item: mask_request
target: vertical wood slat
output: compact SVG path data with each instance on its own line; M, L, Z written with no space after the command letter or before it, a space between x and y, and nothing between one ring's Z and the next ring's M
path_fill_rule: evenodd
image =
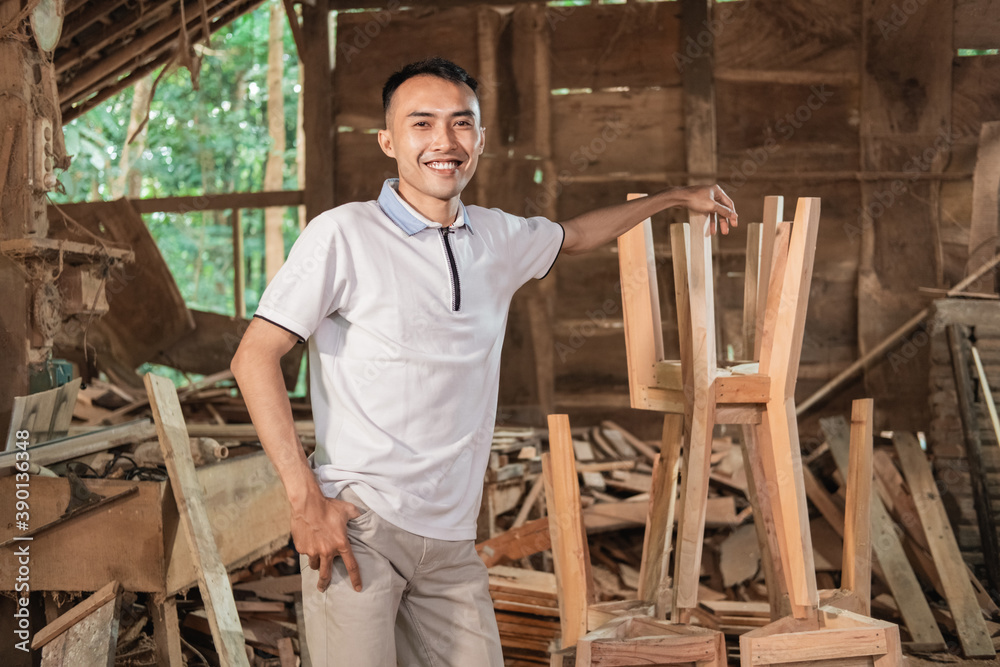
M203 490L196 474L187 431L176 389L169 379L147 373L144 379L162 452L176 502L182 528L187 536L196 570L199 588L204 602L214 641L222 666L249 667L245 650L245 640L227 572L222 562L205 506Z
M993 658L996 653L964 564L957 542L940 496L929 464L914 435L907 432L895 432L893 439L903 473L913 498L935 563L940 577L965 656L969 658Z
M846 497L842 568L842 587L854 592L863 605L865 615L870 615L871 605L872 496L873 403L873 399L858 399L853 402L852 411L850 447Z
M583 522L578 479L568 415L548 415L550 451L542 455L544 483L553 557L559 592L560 622L562 634L562 648L574 646L580 637L587 633L587 618L589 605L593 603L593 586L588 543Z

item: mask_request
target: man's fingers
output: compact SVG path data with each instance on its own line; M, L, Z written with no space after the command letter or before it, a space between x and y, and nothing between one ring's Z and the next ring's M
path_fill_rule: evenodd
M309 567L314 570L318 570L320 566L320 557L317 555L310 555L309 558Z
M351 581L356 591L360 592L362 589L362 584L359 566L350 547L348 545L340 554Z
M329 585L332 579L332 564L333 558L329 556L322 556L319 569L319 577L317 583L317 587L320 592L325 592Z

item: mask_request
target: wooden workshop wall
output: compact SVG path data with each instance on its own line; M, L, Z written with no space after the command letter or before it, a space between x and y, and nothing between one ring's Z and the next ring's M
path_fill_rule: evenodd
M743 223L761 219L764 195L785 195L785 219L793 218L796 196L819 196L824 202L798 390L802 401L934 297L918 288L951 286L964 274L976 145L982 121L1000 118L1000 57L955 57L956 47L983 48L997 33L983 29L986 0L914 4L909 12L885 1L869 7L858 0L717 3L703 31L683 34L679 2L633 2L625 5L481 7L343 12L337 14L334 96L337 202L373 198L395 166L377 147L374 132L381 127L380 88L386 77L405 63L431 54L448 56L480 77L488 147L465 201L563 219L593 208L623 202L628 192L650 192L686 182L683 69L714 48L713 75L716 114L718 179L737 204ZM655 436L659 416L629 410L616 247L612 244L586 256L560 258L554 276L520 291L511 310L501 382L502 417L532 419L553 408L585 421L615 417L647 436ZM884 362L825 406L846 415L851 397L874 395L880 427L926 428L927 354L918 354L903 365ZM720 350L740 359L745 226L718 242L717 305L723 337ZM678 211L654 217L667 356L677 345L667 224L684 220ZM879 205L898 179L905 190L881 214L867 218ZM893 172L881 181L859 179L858 171ZM898 176L924 152L912 179Z

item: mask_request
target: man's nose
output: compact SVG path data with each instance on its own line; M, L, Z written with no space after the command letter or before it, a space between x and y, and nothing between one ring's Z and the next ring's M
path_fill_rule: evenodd
M445 151L453 149L457 146L457 140L455 130L449 125L437 128L432 141L432 149Z

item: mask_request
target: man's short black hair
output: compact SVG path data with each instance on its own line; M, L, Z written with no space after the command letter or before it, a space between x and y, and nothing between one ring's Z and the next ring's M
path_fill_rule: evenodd
M388 78L383 88L382 95L384 113L387 112L393 95L400 85L410 78L421 75L432 75L450 81L467 85L476 95L478 100L478 82L464 69L458 65L446 59L438 57L432 57L424 60L408 64Z

